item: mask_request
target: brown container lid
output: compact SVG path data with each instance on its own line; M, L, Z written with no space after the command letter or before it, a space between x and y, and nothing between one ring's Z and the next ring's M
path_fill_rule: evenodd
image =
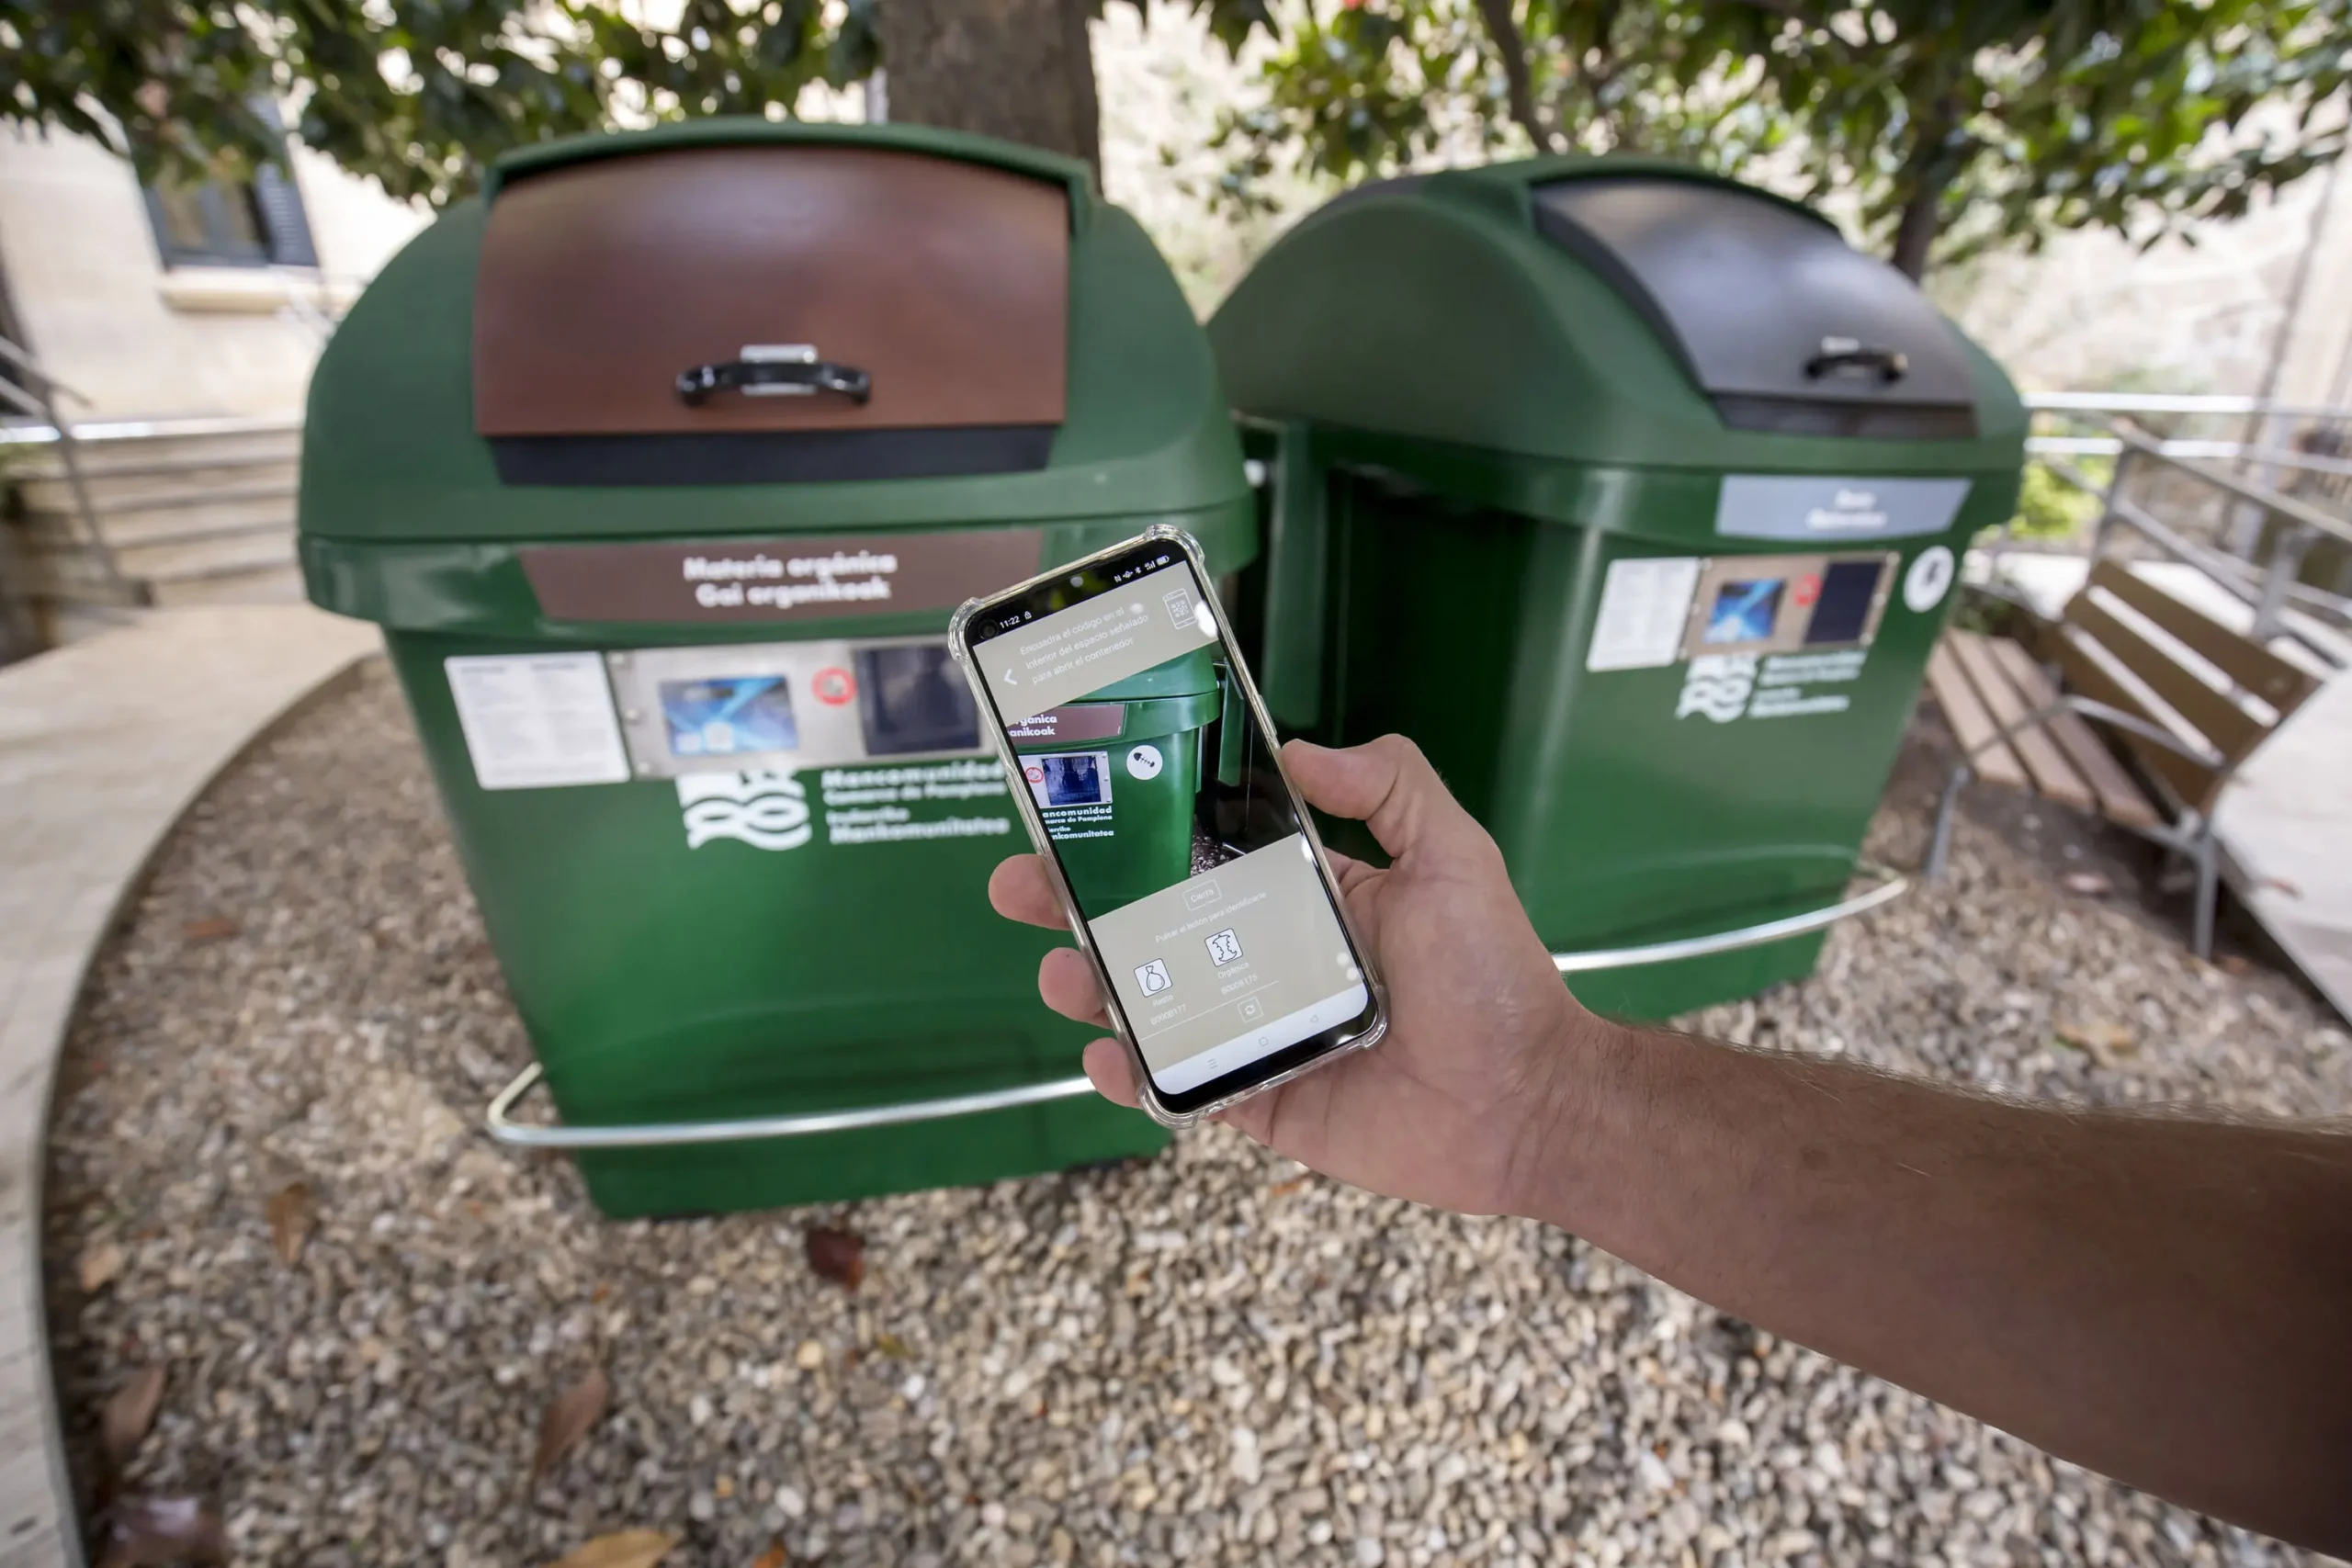
M568 164L509 179L490 206L475 294L473 359L475 429L488 437L1059 425L1065 418L1070 221L1068 186L1003 169L909 152L837 145L749 144L679 148ZM838 367L867 395L723 386L692 403L678 389L681 373L739 362L793 363L807 358Z

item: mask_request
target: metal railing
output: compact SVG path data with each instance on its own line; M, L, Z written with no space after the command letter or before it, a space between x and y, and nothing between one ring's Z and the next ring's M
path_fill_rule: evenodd
M2120 528L2168 558L2194 566L2252 609L2249 635L2260 642L2286 636L2332 668L2346 664L2345 644L2321 628L2352 628L2352 596L2300 579L2312 551L2322 545L2352 557L2352 518L2335 509L2352 489L2352 457L2323 448L2352 434L2352 409L2262 403L2251 399L2047 393L2027 399L2030 409L2098 430L2098 434L2035 436L2028 450L2052 475L2099 500L2099 513L2086 545L2092 558L2107 552ZM2262 439L2248 441L2158 436L2135 423L2133 414L2242 417L2256 421ZM2103 481L2086 473L2069 458L2086 455L2112 456L2115 467ZM2292 429L2294 446L2278 445L2281 432ZM2206 512L2210 526L2190 514Z
M2263 490L2306 502L2341 521L2352 522L2352 407L2273 401L2237 396L2144 394L2047 393L2029 395L2025 401L2044 424L2091 429L2092 434L2039 433L2028 438L2029 456L2043 459L2058 456L2118 457L2124 448L2109 427L2118 419L2128 420L2160 445L2164 457L2222 461L2236 477L2250 479ZM2228 552L2252 561L2264 550L2266 513L2259 502L2232 501L2215 530ZM2352 591L2352 572L2337 587Z
M2043 392L2025 394L2024 402L2034 412L2078 412L2094 414L2165 414L2259 417L2265 420L2309 418L2339 419L2352 417L2352 409L2324 404L2302 404L2265 400L2245 396L2192 394L2144 394L2086 392Z
M2352 475L2352 458L2329 457L2290 448L2252 447L2242 442L2223 440L2163 439L2156 442L2161 453L2166 457L2255 460L2280 468L2330 475ZM2124 442L2115 435L2091 436L2029 436L2027 449L2030 455L2118 455L2124 449Z
M87 446L146 439L300 433L303 422L299 414L243 415L79 422L66 428L51 417L39 423L0 423L0 446L43 446L67 442Z
M2278 470L2301 471L2331 476L2352 476L2352 406L2266 402L2250 398L2220 396L2038 393L2024 398L2029 410L2054 423L2099 425L2117 418L2129 419L2163 442L2166 455L2228 459L2268 488L2278 489ZM2028 451L2114 455L2121 447L2112 435L2041 434L2030 436ZM2183 427L2195 424L2226 424L2235 428L2234 434L2190 434Z
M294 481L275 472L293 457L303 425L299 415L287 414L62 422L55 417L54 400L46 418L0 423L0 468L53 491L28 509L8 574L24 580L8 590L36 611L71 606L76 614L104 615L153 605L168 583L239 572L251 564L241 560L220 567L179 567L160 577L139 570L137 548L126 558L112 547L119 516L140 513L138 546L206 546L292 532ZM225 502L251 513L223 517L202 510ZM0 417L32 400L0 403ZM259 511L283 497L283 515ZM251 469L251 477L223 478L232 469ZM58 496L54 487L68 479L74 488Z
M0 380L0 407L41 422L39 425L8 427L12 430L42 431L68 489L73 530L77 547L95 566L108 595L129 604L141 602L144 593L125 576L103 532L81 458L77 432L62 416L59 404L62 399L88 401L49 373L21 346L0 334L0 362L6 364L7 376Z

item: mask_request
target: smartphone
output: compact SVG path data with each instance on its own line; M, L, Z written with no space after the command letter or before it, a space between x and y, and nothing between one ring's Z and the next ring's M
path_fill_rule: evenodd
M1280 768L1271 724L1238 651L1196 543L1180 529L1165 526L958 609L949 644L972 686L983 723L1012 777L1012 795L1101 985L1114 1029L1130 1055L1145 1110L1178 1128L1382 1038L1386 1001L1370 956L1352 929L1308 812Z

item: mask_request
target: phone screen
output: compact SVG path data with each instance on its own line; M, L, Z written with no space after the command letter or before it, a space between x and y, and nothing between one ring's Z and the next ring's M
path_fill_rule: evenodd
M1221 1099L1362 1035L1375 1015L1362 964L1340 921L1292 797L1274 766L1274 746L1237 683L1237 664L1184 551L1154 540L990 606L967 627L967 647L1050 841L1161 1101L1179 1112Z

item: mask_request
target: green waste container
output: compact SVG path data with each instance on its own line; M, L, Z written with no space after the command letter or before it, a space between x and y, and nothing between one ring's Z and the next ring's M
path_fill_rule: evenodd
M1351 191L1304 220L1261 261L1213 318L1209 333L1268 506L1268 549L1245 583L1266 700L1283 726L1342 745L1396 729L1416 739L1499 842L1531 917L1589 1004L1627 1017L1668 1016L1809 973L1829 921L1900 890L1893 882L1850 893L1860 846L1951 603L1958 558L1973 533L2012 513L2027 419L2006 375L1892 267L1850 249L1826 220L1765 193L1657 160L1555 158L1408 178Z
M382 624L498 959L537 1059L491 1107L500 1137L576 1152L594 1201L611 1215L669 1214L825 1201L1012 1175L1155 1151L1165 1137L1149 1121L1082 1092L1078 1053L1091 1032L1046 1012L1033 990L1047 936L1012 926L987 908L988 873L1026 840L943 634L955 604L1162 522L1190 529L1228 574L1254 555L1257 523L1205 339L1140 227L1094 196L1082 165L1005 144L910 128L791 126L722 119L554 144L513 156L389 265L339 327L313 378L300 490L301 562L315 604ZM1197 713L1133 705L1180 752ZM560 1122L513 1109L541 1074Z
M1024 777L1075 887L1086 889L1080 905L1091 919L1184 880L1194 872L1195 809L1209 730L1225 719L1227 682L1210 648L1182 660L1156 667L1078 702L1035 716L1011 731ZM1231 727L1219 728L1221 750Z

